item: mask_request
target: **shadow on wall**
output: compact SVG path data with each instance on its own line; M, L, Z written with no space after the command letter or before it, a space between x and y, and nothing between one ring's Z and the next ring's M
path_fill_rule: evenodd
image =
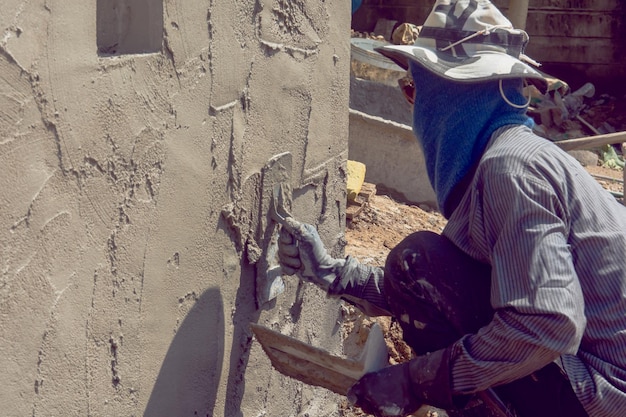
M261 311L257 309L254 299L255 289L255 279L250 279L255 276L254 266L242 260L240 281L235 300L236 308L232 316L233 333L232 344L230 351L230 355L227 386L226 390L223 416L236 417L244 417L241 406L245 390L245 375L250 355L250 351L253 339L249 323L258 321ZM211 417L215 414L208 414L207 417Z
M209 288L198 299L179 328L166 355L147 405L144 416L212 416L222 371L225 333L222 296L218 288Z

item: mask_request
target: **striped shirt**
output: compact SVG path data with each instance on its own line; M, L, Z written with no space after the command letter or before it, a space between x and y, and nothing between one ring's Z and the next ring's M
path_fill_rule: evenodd
M585 171L579 163L552 143L535 135L525 126L501 129L495 133L464 196L450 218L443 234L470 256L492 266L491 303L496 312L493 320L476 334L467 335L455 343L452 368L453 391L457 394L467 394L519 379L556 360L568 375L571 384L582 405L591 416L626 417L626 207L620 204Z

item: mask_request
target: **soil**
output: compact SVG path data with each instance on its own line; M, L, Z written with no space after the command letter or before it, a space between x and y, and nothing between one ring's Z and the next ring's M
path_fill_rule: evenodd
M405 237L411 233L421 230L441 232L446 224L445 218L437 211L397 201L386 195L375 194L370 196L363 209L347 226L346 231L347 245L345 249L346 254L352 255L364 264L383 266L388 252ZM387 317L379 318L368 318L353 307L346 305L344 309L344 317L345 353L349 356L356 356L362 347L367 337L367 330L374 322L378 322L384 330L392 364L408 360L412 357L412 350L402 341L402 333L397 324ZM585 167L598 181L606 190L623 193L623 171L596 166L589 166ZM360 409L351 406L345 399L340 405L341 417L367 417ZM423 408L416 415L422 416L443 417L447 414L434 408Z

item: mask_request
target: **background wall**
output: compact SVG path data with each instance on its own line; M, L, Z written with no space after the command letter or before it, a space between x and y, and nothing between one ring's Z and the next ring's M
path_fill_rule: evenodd
M267 195L262 193L262 169L271 157L285 151L292 152L293 213L302 220L318 224L323 240L339 254L344 219L348 120L350 5L339 1L238 1L128 0L76 2L57 0L4 0L0 20L0 249L0 365L4 378L0 399L2 415L70 415L227 416L332 415L337 402L324 390L301 385L276 373L247 328L249 322L260 322L337 353L341 350L337 325L339 304L325 299L317 289L285 277L286 290L277 299L258 308L255 302L256 263L267 246Z
M614 94L626 94L626 86L623 82L626 72L626 44L622 41L626 36L626 3L620 0L530 0L527 19L526 30L530 36L527 54L542 64L542 69L552 75L561 78L570 84L574 89L589 81L595 84L599 92ZM408 22L421 25L429 14L435 1L431 0L364 0L363 5L354 15L353 26L356 31L373 31L379 18ZM493 0L494 3L506 16L510 0Z

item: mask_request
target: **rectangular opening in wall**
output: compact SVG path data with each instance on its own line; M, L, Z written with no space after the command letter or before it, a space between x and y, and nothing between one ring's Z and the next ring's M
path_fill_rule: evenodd
M99 56L114 56L126 54L137 54L161 52L163 32L163 0L97 0L96 18L97 22L97 48Z

